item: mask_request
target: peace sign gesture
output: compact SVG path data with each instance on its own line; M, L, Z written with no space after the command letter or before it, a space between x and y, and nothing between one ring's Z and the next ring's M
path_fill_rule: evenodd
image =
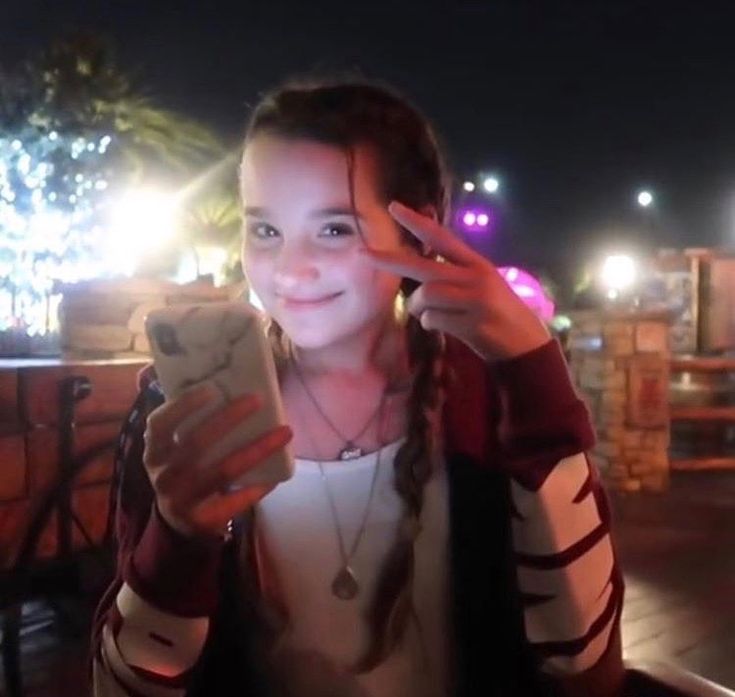
M394 200L387 209L394 219L439 256L441 260L428 259L409 251L393 252L363 248L359 251L377 267L400 276L413 278L422 284L411 294L406 309L419 319L423 328L445 332L458 338L486 361L508 359L528 352L546 343L552 337L545 325L517 296L493 264L469 247L451 231L432 219Z

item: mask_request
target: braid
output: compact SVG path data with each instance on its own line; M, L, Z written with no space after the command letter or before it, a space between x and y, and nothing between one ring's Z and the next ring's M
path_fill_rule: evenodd
M379 577L375 594L367 617L371 630L371 642L367 650L355 667L357 672L368 672L380 663L398 644L414 611L412 594L414 573L414 543L421 530L420 521L425 486L435 469L435 460L440 452L440 418L445 395L445 338L440 332L426 331L415 317L409 316L407 324L408 344L412 367L412 380L408 406L407 439L398 451L394 461L395 487L404 504L404 515L395 544ZM404 279L401 288L403 294L419 285L411 279Z
M278 375L281 376L284 368L286 367L292 356L292 350L291 343L281 327L271 316L265 317L264 329L271 348Z

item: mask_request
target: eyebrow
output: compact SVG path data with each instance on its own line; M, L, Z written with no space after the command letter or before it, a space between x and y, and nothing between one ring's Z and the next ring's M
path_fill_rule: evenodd
M364 216L360 213L348 207L340 206L335 206L317 209L311 212L309 218L317 218L335 216L354 216L361 220L365 220ZM244 216L267 218L268 209L262 207L246 206L244 209Z

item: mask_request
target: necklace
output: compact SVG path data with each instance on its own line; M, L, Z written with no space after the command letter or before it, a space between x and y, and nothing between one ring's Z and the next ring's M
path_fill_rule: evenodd
M346 548L340 524L333 493L321 462L318 463L321 476L324 483L337 536L342 565L333 579L331 586L332 593L341 600L352 600L358 595L360 588L354 571L350 565L364 535L375 490L380 467L381 454L382 446L377 452L369 495L358 531L348 554Z
M332 581L331 588L333 594L338 598L345 601L354 599L358 595L360 588L357 578L351 564L364 535L375 490L380 467L382 451L382 427L383 409L386 398L386 392L384 392L377 410L368 423L372 422L376 414L379 414L378 423L378 439L379 443L371 483L370 490L358 531L348 553L340 525L335 499L332 490L321 461L317 462L322 480L325 488L334 525L342 564ZM311 430L305 426L305 430L312 444L313 451L317 450ZM350 458L340 457L341 460L358 457L354 455Z
M386 397L386 391L383 396L378 406L361 430L357 435L350 439L346 438L336 427L323 410L307 385L302 373L296 361L292 361L293 368L306 393L323 418L330 427L345 443L345 447L340 450L338 454L338 459L343 460L347 460L361 457L364 453L360 447L355 445L355 441L359 439L368 428L382 408Z

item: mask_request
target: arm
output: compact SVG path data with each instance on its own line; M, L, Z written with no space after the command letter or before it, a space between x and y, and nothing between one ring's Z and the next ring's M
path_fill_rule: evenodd
M209 618L216 607L218 567L221 549L219 544L194 542L173 531L159 515L153 503L153 492L142 463L143 435L145 420L144 399L139 399L121 433L121 441L115 465L118 476L115 507L118 556L116 577L97 608L91 640L91 676L95 697L117 697L125 695L149 695L157 697L177 697L184 694L189 677L202 652L209 628Z
M610 535L610 514L607 499L597 471L585 453L595 441L586 407L573 389L562 353L555 339L528 353L494 365L491 371L501 399L502 418L499 433L504 463L510 475L513 506L513 542L527 638L540 659L542 670L554 677L559 694L566 696L605 697L622 694L624 671L619 637L624 585Z

